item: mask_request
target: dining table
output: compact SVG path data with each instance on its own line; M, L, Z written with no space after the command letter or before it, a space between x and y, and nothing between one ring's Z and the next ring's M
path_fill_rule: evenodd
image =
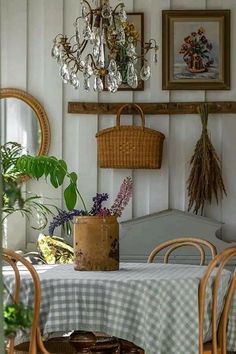
M130 341L143 348L146 354L198 354L198 296L199 282L206 270L206 266L179 264L141 263L120 263L119 270L115 271L78 271L74 270L73 264L35 265L40 278L42 295L40 313L40 328L45 339L53 333L67 332L75 330L96 331L104 332L110 335ZM231 351L236 351L236 297L235 295L230 312L228 328L227 349ZM209 281L206 293L204 332L205 341L211 338L211 317L209 309L211 302L211 290L214 274ZM21 299L25 304L31 304L33 299L33 285L29 275L23 268ZM218 300L218 312L222 311L225 294L229 285L230 272L226 270L222 274ZM3 270L4 282L9 289L13 289L14 279L11 269L6 266ZM27 339L24 333L17 337L18 343Z

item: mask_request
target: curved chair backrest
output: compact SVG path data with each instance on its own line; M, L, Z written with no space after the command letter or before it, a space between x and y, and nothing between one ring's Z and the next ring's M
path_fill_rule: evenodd
M15 281L14 290L12 296L14 303L19 303L20 299L21 276L20 271L18 268L18 263L22 264L26 267L30 274L32 278L34 286L34 293L33 314L30 335L29 354L37 354L37 336L39 335L38 330L38 324L40 307L41 295L40 280L38 275L34 267L29 261L19 254L9 249L3 248L2 256L4 261L8 263L12 268L14 272L15 276ZM8 354L14 353L14 339L10 339L8 347Z
M227 352L226 346L227 328L228 319L230 307L236 290L236 267L232 274L228 289L225 297L223 310L221 315L220 322L218 328L217 327L218 318L217 317L217 306L218 294L222 272L227 264L233 257L236 259L236 247L231 247L226 249L222 252L217 255L209 264L205 273L200 282L199 291L199 354L204 354L203 345L203 337L205 304L206 292L208 281L214 271L214 278L212 286L212 309L211 307L212 315L212 354L218 354L217 348L221 348L220 353L222 354L226 354Z
M167 241L155 247L148 257L148 263L152 263L157 254L164 249L166 249L166 252L164 256L164 263L168 263L170 255L172 252L181 247L188 246L192 246L196 248L199 252L200 254L200 265L203 265L205 262L205 248L209 249L211 254L212 259L216 256L217 252L216 248L213 244L208 241L204 239L191 237L181 237L183 238L179 238Z

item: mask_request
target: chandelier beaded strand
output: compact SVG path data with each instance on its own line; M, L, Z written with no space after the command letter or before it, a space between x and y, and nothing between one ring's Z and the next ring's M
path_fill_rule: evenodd
M69 83L77 90L80 86L80 80L78 74L82 71L83 81L83 89L88 92L90 91L91 80L93 79L93 91L100 92L104 90L104 84L110 92L116 92L120 85L125 83L134 89L137 88L139 79L146 81L151 77L151 69L146 58L147 52L152 49L154 50L153 62L157 62L157 55L158 45L154 39L150 39L141 49L141 53L137 53L137 46L140 41L138 32L135 28L133 24L128 22L126 13L124 3L119 3L113 10L108 0L92 0L93 4L96 7L93 9L87 0L81 0L81 16L77 17L74 23L75 33L70 39L66 35L59 34L55 37L52 52L52 57L56 59L59 66L59 73L64 83ZM144 64L138 73L137 64L141 60ZM89 43L92 46L87 51Z

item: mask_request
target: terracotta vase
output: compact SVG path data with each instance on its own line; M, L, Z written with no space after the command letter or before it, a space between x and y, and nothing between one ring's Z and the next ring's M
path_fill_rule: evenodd
M84 271L111 271L119 269L119 225L115 216L100 217L98 216L80 216L75 218L74 229L74 269Z
M191 60L190 60L187 68L188 70L189 71L193 73L200 73L206 71L206 66L204 64L203 60L199 54L198 56L195 52L191 58Z

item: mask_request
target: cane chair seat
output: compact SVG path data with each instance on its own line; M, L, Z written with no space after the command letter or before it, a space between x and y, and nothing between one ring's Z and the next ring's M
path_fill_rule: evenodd
M205 250L207 249L210 253L211 259L212 259L216 256L217 252L216 247L210 242L206 240L201 238L187 237L180 237L182 238L172 239L174 240L169 240L158 245L153 249L148 258L148 263L153 263L154 259L161 251L165 250L165 253L163 257L163 261L164 263L168 263L170 258L170 255L176 250L182 247L189 247L189 246L193 247L198 250L198 251L200 255L200 265L201 265L205 264L206 254Z

